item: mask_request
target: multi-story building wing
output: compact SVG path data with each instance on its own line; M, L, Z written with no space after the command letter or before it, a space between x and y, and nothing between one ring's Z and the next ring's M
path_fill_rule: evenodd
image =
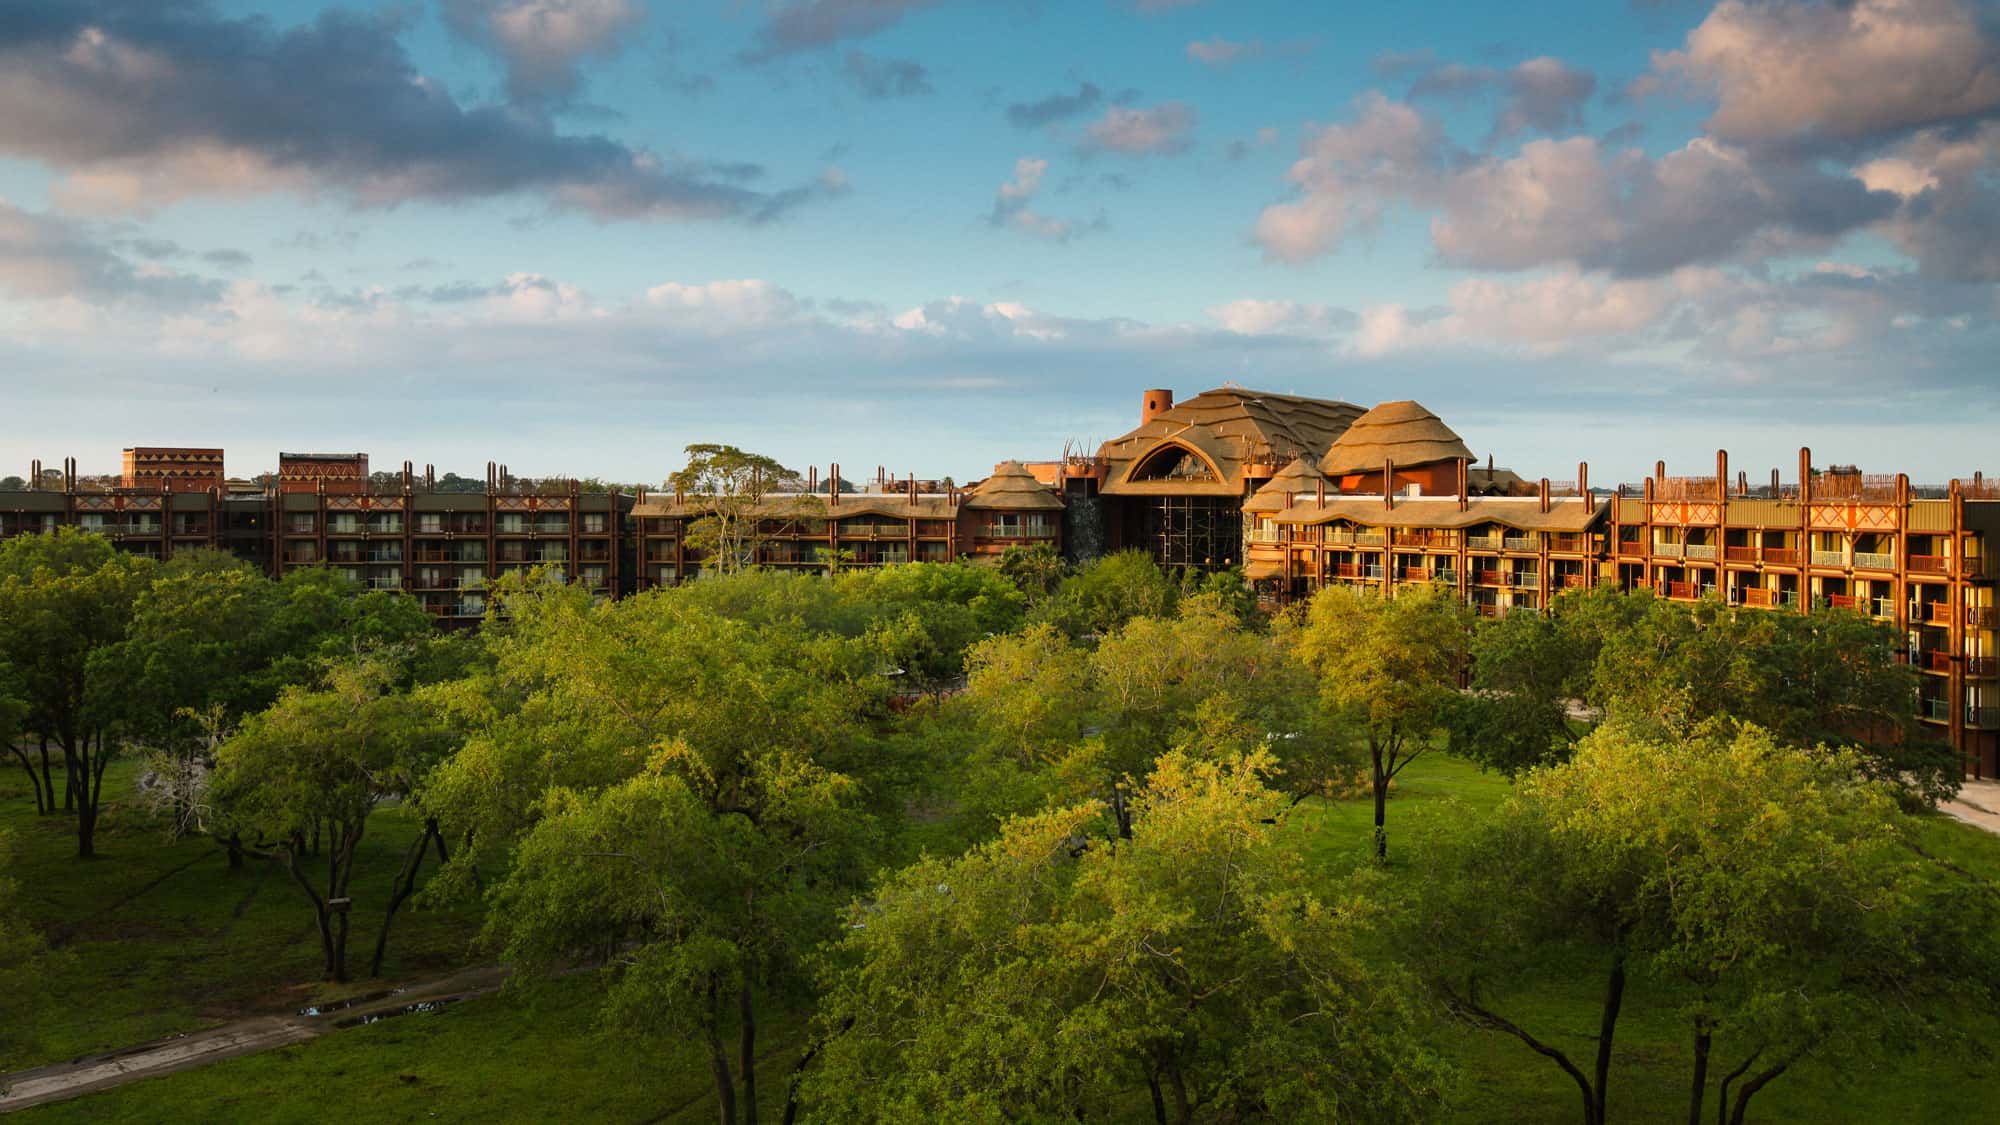
M2000 760L2000 660L1995 647L1996 614L1990 546L2000 539L2000 489L1980 476L1939 487L1913 486L1906 475L1865 476L1854 470L1814 470L1810 450L1800 450L1798 480L1752 488L1742 474L1731 483L1727 452L1718 453L1715 476L1669 478L1662 463L1637 491L1622 489L1613 513L1615 560L1607 563L1621 587L1648 587L1673 600L1716 597L1733 605L1799 612L1820 608L1846 609L1893 625L1905 638L1904 658L1920 672L1919 718L1966 753L1976 774L1992 777Z

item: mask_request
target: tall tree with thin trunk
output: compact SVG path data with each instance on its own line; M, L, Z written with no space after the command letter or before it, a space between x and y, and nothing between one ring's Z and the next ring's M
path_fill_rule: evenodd
M28 705L26 728L60 747L64 772L63 808L77 816L78 856L93 858L105 770L120 748L118 740L104 738L102 696L92 693L91 659L123 638L137 598L151 579L152 561L114 550L102 537L64 529L48 534L20 537L0 543L0 662L12 667L17 694ZM54 812L54 778L45 764L41 770L44 811ZM16 756L35 772L24 752Z
M757 549L761 542L760 525L764 519L814 516L824 509L816 497L793 496L774 507L770 498L798 475L772 458L725 444L700 443L687 446L688 465L673 474L668 482L681 493L686 503L701 513L686 529L686 546L701 553L703 568L723 575L755 566Z
M1890 785L1869 780L1856 753L1793 748L1755 727L1716 724L1682 740L1663 740L1614 722L1586 737L1572 763L1531 774L1492 822L1439 848L1426 878L1419 948L1446 1006L1473 1025L1510 1034L1569 1074L1583 1096L1585 1125L1608 1121L1611 1049L1628 972L1671 985L1642 995L1683 1022L1692 1048L1687 1113L1691 1125L1700 1125L1712 1091L1717 1125L1740 1124L1754 1095L1801 1064L1831 1065L1904 1047L1931 1034L1931 1016L1948 1007L1987 1003L2000 991L1993 934L1999 913L1992 890L1907 846L1908 821ZM1508 1019L1494 996L1525 971L1557 961L1595 965L1606 981L1594 1071L1589 1074L1550 1036Z
M1386 808L1390 784L1399 773L1438 742L1458 701L1458 678L1465 667L1471 617L1448 591L1434 587L1401 589L1393 599L1341 586L1328 586L1313 597L1302 618L1285 630L1303 659L1318 676L1320 697L1328 711L1366 738L1374 809L1373 848L1378 861L1387 857Z
M312 907L328 981L346 981L349 976L347 948L352 913L352 883L360 847L373 812L389 796L410 794L451 741L428 703L394 689L395 670L384 660L340 664L329 671L324 688L288 688L271 708L252 716L217 750L218 766L210 797L232 820L268 841ZM435 825L427 819L419 850L435 835ZM322 834L317 856L309 853L308 837Z

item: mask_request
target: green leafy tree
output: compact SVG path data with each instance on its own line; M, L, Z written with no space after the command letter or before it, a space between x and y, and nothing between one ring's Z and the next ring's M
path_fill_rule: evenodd
M371 815L386 798L413 793L451 742L432 705L409 693L394 690L396 669L380 660L345 663L329 670L323 688L288 687L271 708L250 717L217 751L218 765L211 797L237 822L274 844L277 855L312 906L328 980L348 980L347 949L357 853ZM305 867L309 836L323 835L324 875L317 885ZM417 846L419 856L439 830L430 819ZM394 911L384 921L384 941Z
M1101 636L1136 617L1170 617L1179 598L1179 587L1141 550L1126 550L1086 562L1062 582L1054 594L1036 606L1034 619L1048 622L1077 638Z
M1559 613L1550 615L1514 613L1478 621L1469 642L1472 665L1471 691L1459 700L1451 715L1451 744L1454 752L1509 775L1566 760L1581 734L1571 718L1573 702L1587 695L1601 635L1587 627L1584 616Z
M1066 563L1051 544L1039 543L1029 546L1013 545L1004 550L998 562L999 571L1019 589L1032 606L1053 594L1059 587L1067 571Z
M893 875L856 907L825 974L820 1063L803 1080L808 1121L916 1120L1065 1122L1109 1116L1131 1097L1150 1098L1157 1122L1428 1120L1438 1112L1447 1069L1415 1035L1414 1016L1394 973L1358 953L1375 922L1364 895L1343 890L1330 902L1315 895L1298 854L1272 822L1285 799L1263 783L1268 757L1206 762L1176 754L1162 760L1134 801L1136 829L1131 841L1087 843L1105 808L1090 803L1011 820L996 839L956 859L928 859Z
M138 594L147 586L154 563L116 550L101 537L64 528L49 534L19 537L0 543L0 664L11 666L16 695L28 705L27 728L59 744L65 776L63 807L76 813L79 857L93 858L105 770L118 752L118 742L105 740L99 699L90 692L92 658L122 638ZM55 780L44 758L37 804L45 814L56 811Z
M1362 732L1367 747L1374 808L1374 849L1377 859L1387 858L1386 807L1390 783L1406 766L1436 745L1458 703L1458 675L1465 665L1470 616L1448 591L1436 587L1405 590L1392 600L1342 586L1329 586L1315 595L1289 636L1303 660L1316 674L1323 706L1345 727Z
M1613 1040L1630 971L1673 986L1645 994L1683 1021L1693 1045L1688 1114L1699 1125L1711 1088L1718 1122L1740 1124L1754 1095L1805 1061L1834 1068L1928 1036L1928 1013L1992 998L2000 979L1993 967L1995 894L1906 845L1906 821L1889 786L1859 778L1851 753L1790 747L1755 727L1712 726L1687 739L1668 742L1615 722L1589 735L1568 765L1530 774L1496 818L1443 850L1422 915L1432 976L1451 1007L1473 1024L1512 1035L1562 1069L1579 1087L1586 1124L1606 1122ZM1555 1042L1505 1017L1479 988L1547 960L1565 946L1606 973L1595 1064L1589 1075Z
M688 464L670 477L668 482L704 513L686 527L687 547L702 553L704 567L714 573L729 574L755 565L761 522L767 518L805 515L822 509L816 498L799 496L787 502L784 512L772 513L765 498L797 474L772 458L723 444L700 443L687 446Z
M867 638L813 631L775 613L736 603L737 583L789 600L794 586L747 574L719 579L724 595L689 596L679 588L596 606L566 587L504 593L508 626L488 636L495 655L487 679L448 704L471 732L431 789L433 801L474 829L476 847L459 849L451 865L467 875L482 856L511 866L493 898L488 938L530 971L610 949L621 968L605 1013L613 1022L641 1030L699 1036L707 1047L725 1120L754 1120L756 1015L765 1000L799 987L802 957L835 923L833 905L849 896L900 809L870 720L886 713L880 653ZM743 616L718 615L716 599L737 604Z

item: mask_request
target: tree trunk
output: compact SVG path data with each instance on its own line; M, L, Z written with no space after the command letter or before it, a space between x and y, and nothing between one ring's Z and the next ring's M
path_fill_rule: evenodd
M756 1089L755 1023L752 986L746 978L739 990L739 1067L741 1072L744 1108L743 1117L744 1125L757 1125L758 1109Z
M1716 1125L1728 1125L1729 1087L1748 1070L1762 1052L1761 1048L1751 1053L1739 1066L1723 1077L1719 1087L1717 1107Z
M42 781L25 749L17 743L10 742L9 748L29 776L37 807L37 816L44 815L49 811L44 799Z
M388 938L393 920L402 904L413 894L415 882L432 837L437 831L435 820L427 820L424 831L407 855L401 871L392 887L392 895L388 904L371 960L369 974L371 978L380 978Z
M1189 1125L1193 1118L1193 1107L1188 1095L1183 1077L1177 1065L1169 1064L1168 1072L1171 1081L1170 1086L1174 1097L1175 1119L1178 1125Z
M1709 1061L1712 1036L1705 1021L1697 1020L1694 1041L1694 1062L1691 1083L1688 1125L1701 1125L1702 1112L1705 1102L1707 1072Z
M336 962L333 936L327 904L313 887L297 861L304 845L303 834L295 831L287 843L284 856L287 869L313 906L316 925L321 941L325 975L330 979L335 979Z
M1784 1073L1796 1055L1783 1062L1758 1074L1744 1083L1737 1095L1732 1111L1729 1125L1743 1125L1748 1104L1752 1097L1766 1085Z
M232 833L224 842L228 858L228 865L230 870L239 870L243 868L244 850L239 833Z
M710 1053L711 1062L718 1095L719 1118L721 1125L736 1125L735 1089L727 1056L717 1031L718 1007L718 990L716 982L711 975L707 988L708 1010L702 1021L702 1028Z
M1621 942L1614 950L1613 961L1602 1006L1595 1068L1594 1121L1600 1125L1606 1121L1607 1092L1614 1034L1626 981L1625 952Z
M1167 1112L1162 1089L1158 1076L1157 1071L1149 1067L1147 1071L1147 1082L1151 1098L1156 1125L1168 1125Z
M1371 738L1370 744L1372 764L1372 782L1374 809L1373 845L1375 858L1379 862L1386 862L1386 801L1389 777L1385 769L1383 748Z
M55 813L56 800L51 761L48 752L48 735L44 733L39 736L39 743L46 811L51 814Z

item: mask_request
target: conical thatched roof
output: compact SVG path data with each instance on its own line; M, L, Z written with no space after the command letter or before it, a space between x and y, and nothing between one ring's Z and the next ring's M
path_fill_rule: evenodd
M1320 463L1320 470L1330 477L1380 470L1389 459L1399 466L1412 466L1449 460L1472 461L1472 454L1460 437L1429 411L1414 401L1404 400L1379 404L1362 415L1334 442Z
M1257 491L1242 507L1245 512L1275 512L1286 508L1287 495L1315 494L1325 477L1305 459L1295 458L1263 485Z
M1020 462L1010 460L996 466L993 474L970 490L962 507L1013 510L1061 510L1066 506L1061 498L1033 476Z

